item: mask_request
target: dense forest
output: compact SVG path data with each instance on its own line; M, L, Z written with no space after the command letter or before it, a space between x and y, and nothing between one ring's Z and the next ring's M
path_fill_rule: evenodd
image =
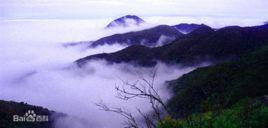
M258 128L264 128L268 127L267 119L268 121L268 99L267 95L268 91L268 57L268 47L265 46L236 61L225 62L225 63L197 69L175 80L169 82L170 88L174 91L175 95L169 102L168 105L173 114L172 116L179 119L175 120L168 117L164 120L164 124L160 124L159 127L164 128L175 128L179 127L186 128L205 128L209 127L214 128L222 127L227 128Z

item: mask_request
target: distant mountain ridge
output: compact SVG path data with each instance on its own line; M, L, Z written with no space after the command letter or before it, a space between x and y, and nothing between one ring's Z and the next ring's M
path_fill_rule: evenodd
M186 35L182 33L184 33L188 34L197 29L202 28L200 30L205 29L203 30L203 31L207 30L211 30L209 26L202 24L190 24L182 23L174 26L162 25L161 25L151 28L143 30L131 32L124 33L120 34L116 34L109 36L101 38L95 41L91 41L90 47L94 47L99 46L106 44L112 45L113 44L118 44L130 46L131 45L138 45L136 44L152 47L164 45L173 41L176 39L180 39ZM203 28L207 27L208 29ZM201 34L202 32L199 31Z
M89 41L83 42L83 44L87 44L91 47L95 47L107 44L110 45L115 44L119 44L127 46L136 45L142 45L146 46L151 47L161 46L169 43L175 40L176 38L176 40L180 39L189 33L201 27L209 27L203 24L192 24L182 23L177 25L172 26L166 25L160 25L150 28L142 30L129 32L107 36L94 41ZM133 15L127 15L122 17L121 17L113 21L108 25L107 24L106 28L121 27L129 27L127 26L131 24L134 25L139 25L145 21L143 20L137 16ZM75 43L67 43L62 46L66 47L80 45L82 44L81 42L77 42ZM130 23L127 20L132 20L135 21Z
M153 66L159 61L167 63L178 63L187 65L191 65L196 64L205 60L216 61L221 61L233 59L238 58L242 55L249 52L254 50L268 43L268 32L267 25L261 25L263 26L245 27L232 26L223 28L216 31L209 27L204 26L188 34L188 36L182 39L176 40L169 44L159 47L153 48L149 48L144 46L138 45L134 45L126 48L117 52L106 54L107 53L101 54L93 55L77 60L76 62L79 66L83 66L87 62L91 60L98 59L103 59L113 63L130 63L141 66Z
M111 22L105 27L106 29L118 27L125 27L134 26L138 26L143 23L145 23L145 21L139 17L135 15L127 15L125 16L124 16L114 20Z
M191 23L193 24L182 23L180 24L172 26L174 27L179 31L182 33L187 34L204 25L205 24L195 24Z
M107 44L111 45L116 43L119 44L131 46L129 45L135 45L139 44L140 45L144 45L149 47L160 46L169 43L175 39L177 39L183 37L184 35L174 28L174 27L166 25L160 25L155 27L139 31L125 33L121 34L117 34L105 37L102 38L92 42L90 46L93 47L94 47L102 45Z

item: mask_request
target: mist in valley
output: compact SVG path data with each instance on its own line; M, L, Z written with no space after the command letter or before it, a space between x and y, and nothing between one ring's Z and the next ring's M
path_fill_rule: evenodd
M117 98L115 88L116 85L122 86L122 80L133 82L137 81L142 77L148 79L152 70L157 67L157 73L155 86L159 90L159 94L166 100L170 97L171 93L166 88L165 81L174 79L185 73L186 73L196 68L194 67L181 68L177 65L171 66L159 62L156 67L152 68L137 67L127 64L110 64L105 61L91 61L85 67L80 68L75 65L74 61L78 59L86 56L104 52L107 53L117 51L126 47L119 45L105 45L94 48L89 48L87 43L68 47L64 47L64 44L88 40L88 41L95 40L98 38L116 33L145 29L154 25L148 25L126 29L105 30L97 25L93 25L96 21L83 22L53 21L3 21L1 33L1 58L0 81L0 98L4 100L13 100L19 102L25 102L29 104L41 106L57 112L67 113L67 117L57 119L55 126L58 128L84 128L89 126L93 128L108 127L120 127L125 119L118 115L113 113L108 113L99 109L95 104L99 102L103 102L112 107L121 107L131 112L138 118L140 115L135 111L138 107L146 113L151 111L148 100L137 99L128 101L123 101Z
M216 30L223 27L236 25L243 26L249 26L260 25L267 20L267 8L268 2L264 0L250 1L245 2L241 0L228 1L220 0L216 1L206 0L197 3L195 0L187 0L181 1L167 0L163 1L159 0L152 1L140 0L129 1L123 0L110 0L112 1L101 0L23 0L19 1L13 0L2 0L0 6L0 100L8 101L23 102L31 105L44 107L59 113L63 113L68 116L60 116L56 118L54 124L55 128L118 128L123 127L124 118L117 113L107 112L100 109L95 103L104 103L110 107L115 108L119 107L128 112L131 112L141 127L144 123L141 114L136 110L139 109L146 114L153 112L149 99L143 98L135 98L126 101L118 98L118 93L115 87L127 86L124 82L134 83L142 79L151 80L152 71L156 71L154 86L165 103L171 98L173 94L167 84L167 81L173 80L200 67L211 65L212 63L207 60L195 66L189 67L179 65L168 65L162 62L158 62L155 67L140 67L125 63L113 63L102 60L90 60L84 65L80 67L76 65L75 61L84 57L101 53L111 53L124 49L128 46L121 42L107 44L95 47L89 47L92 42L104 37L122 33L144 30L160 25L167 25L171 26L183 23L205 24ZM115 19L125 15L137 15L146 22L136 26L120 27L108 29L104 27ZM173 36L162 34L152 47L156 47L165 45L167 41L177 40ZM141 39L140 44L146 45L146 39ZM126 87L130 92L132 88Z
M51 110L58 112L67 113L67 117L57 119L55 126L58 128L84 128L88 127L95 128L122 127L122 123L125 119L114 113L108 113L101 110L94 103L103 102L112 107L121 107L130 112L132 112L137 119L141 118L135 108L139 108L145 113L149 113L151 109L148 101L143 99L137 99L126 101L116 98L115 85L123 85L122 80L131 82L135 82L141 78L150 79L150 74L152 70L156 69L156 77L155 86L158 90L161 97L167 101L172 94L167 88L165 82L174 79L199 67L208 65L210 64L206 62L195 67L182 67L179 65L169 65L159 62L156 66L151 68L139 67L124 63L116 64L112 64L102 60L91 61L85 66L81 68L76 66L74 61L83 57L99 53L108 53L117 51L127 47L118 44L112 45L104 45L93 48L88 47L89 42L84 41L93 41L105 36L108 36L117 33L121 33L146 29L158 25L156 24L147 24L137 27L123 28L108 30L102 29L110 19L98 19L93 20L43 20L1 21L0 38L1 47L0 64L0 98L4 100L12 100L45 107ZM84 43L64 48L65 44L82 42ZM162 37L158 42L160 46L162 41L170 37ZM155 17L148 19L155 21Z

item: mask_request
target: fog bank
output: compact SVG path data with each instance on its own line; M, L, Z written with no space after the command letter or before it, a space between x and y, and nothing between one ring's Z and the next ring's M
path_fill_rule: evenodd
M123 119L118 115L101 111L95 104L101 101L113 107L122 107L138 116L135 112L137 107L141 108L144 112L149 112L148 101L138 99L127 102L120 100L116 98L115 85L122 85L122 80L126 80L130 82L134 82L142 77L147 78L152 68L133 67L127 64L108 64L104 61L93 61L83 68L77 68L73 62L78 59L89 55L106 52L107 53L117 51L126 47L119 45L105 45L94 49L85 47L87 45L80 45L72 47L63 47L63 43L90 40L94 40L100 37L122 32L145 29L151 26L145 25L137 28L121 29L105 31L102 27L97 27L90 23L97 22L73 21L75 22L63 21L1 21L0 38L1 47L0 62L0 99L5 100L13 100L19 102L26 102L33 105L42 106L58 112L66 113L71 116L58 119L56 124L57 128L85 128L90 127L94 128L117 127L122 127L122 123ZM163 83L167 80L175 79L181 75L194 69L196 67L181 68L177 66L172 66L159 63L157 66L157 76L155 86L159 89L159 93L167 100L170 94Z

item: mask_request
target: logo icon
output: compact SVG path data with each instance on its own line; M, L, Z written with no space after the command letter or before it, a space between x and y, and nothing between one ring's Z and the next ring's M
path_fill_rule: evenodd
M28 110L23 116L15 115L13 115L13 121L16 122L47 122L48 120L48 115L38 115L33 111L35 110Z

